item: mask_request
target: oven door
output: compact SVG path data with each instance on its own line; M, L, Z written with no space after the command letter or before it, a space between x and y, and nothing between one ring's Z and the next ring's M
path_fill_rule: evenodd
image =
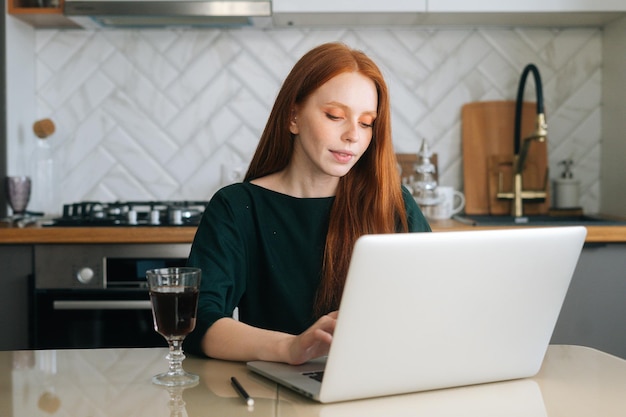
M32 287L31 328L31 346L36 349L142 347L166 346L165 339L154 330L145 271L150 269L185 265L191 244L49 244L35 245L34 252L35 271Z
M59 290L51 289L35 291L34 310L35 321L32 331L34 349L93 348L135 347L144 347L167 346L164 338L154 330L150 303L147 289L105 289L81 290L71 289Z

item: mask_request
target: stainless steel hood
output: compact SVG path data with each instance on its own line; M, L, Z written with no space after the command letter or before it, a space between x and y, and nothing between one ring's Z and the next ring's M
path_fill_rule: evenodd
M270 0L248 0L244 1L236 0L64 0L64 14L84 26L91 26L88 21L94 22L97 26L108 27L152 27L175 26L228 26L253 25L253 19L271 16L271 5Z

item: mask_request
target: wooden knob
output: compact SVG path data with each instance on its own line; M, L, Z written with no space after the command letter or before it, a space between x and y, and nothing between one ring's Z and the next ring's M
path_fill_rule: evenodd
M55 132L55 127L54 123L51 119L47 118L35 122L33 126L33 130L36 136L43 139L48 137Z

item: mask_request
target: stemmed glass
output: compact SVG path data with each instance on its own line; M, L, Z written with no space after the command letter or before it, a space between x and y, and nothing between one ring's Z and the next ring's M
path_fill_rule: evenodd
M27 176L7 176L5 180L6 192L8 198L8 202L13 212L13 218L19 218L26 216L26 208L30 199L31 189L31 179Z
M195 384L199 381L199 376L183 371L182 362L185 358L182 348L183 339L195 328L201 271L199 268L183 267L170 267L172 268L151 269L146 272L151 302L155 330L165 338L169 345L169 352L166 357L169 361L169 371L152 377L152 383L167 386L187 386Z

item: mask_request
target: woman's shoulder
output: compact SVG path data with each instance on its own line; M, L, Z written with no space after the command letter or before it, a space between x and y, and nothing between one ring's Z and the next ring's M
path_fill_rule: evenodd
M235 183L224 186L216 192L214 196L226 197L230 198L237 197L244 197L253 198L261 196L266 198L269 197L273 197L278 198L282 196L289 197L288 195L282 194L265 187L258 185L248 181Z
M407 218L409 225L409 231L414 232L428 232L432 230L428 222L415 200L411 192L403 185L402 188L402 193L405 204L407 214Z
M247 181L244 182L234 183L223 187L215 193L214 198L239 199L278 198L285 195L279 193Z
M248 203L256 205L268 205L273 206L275 205L296 206L300 207L310 205L316 206L322 203L332 202L332 198L299 198L286 194L249 182L242 182L228 185L222 188L215 193L212 200L231 203Z
M239 183L234 183L224 186L217 191L213 196L231 196L246 195L250 193L249 186L250 184L247 182L237 182Z
M405 207L409 210L413 210L417 207L419 209L415 200L414 197L409 189L403 185L401 186L403 201L404 199Z

